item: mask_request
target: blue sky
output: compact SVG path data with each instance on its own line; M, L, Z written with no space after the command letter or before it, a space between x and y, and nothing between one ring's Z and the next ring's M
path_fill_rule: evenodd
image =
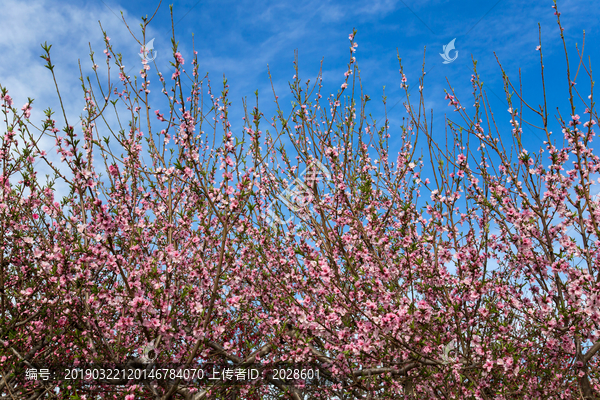
M471 56L478 60L478 68L501 128L511 131L500 71L493 52L516 84L521 69L524 94L536 105L541 101L539 54L535 49L538 43L538 23L541 24L548 98L551 106L558 106L565 115L568 106L564 56L551 1L430 1L388 0L336 2L318 1L290 2L188 0L173 3L176 38L190 74L193 33L201 72L209 72L214 91L219 92L223 73L227 77L230 87L231 115L234 134L241 134L242 97L247 96L250 106L254 106L254 92L258 89L260 108L267 118L276 115L267 69L269 65L280 102L288 113L292 99L287 85L293 75L294 49L299 51L300 78L314 80L323 59L324 97L339 90L349 57L348 33L357 28L357 59L365 92L372 98L367 111L381 122L384 114L381 98L385 84L392 137L400 131L398 127L405 114L397 58L399 52L409 84L417 87L426 46L425 69L428 73L425 82L426 107L434 111L434 137L444 141L444 114L455 115L443 96L449 80L466 107L472 105L470 76L472 72ZM84 104L79 78L78 59L85 75L93 77L88 52L91 44L100 67L100 76L107 75L102 52L104 48L99 20L111 39L112 46L121 53L130 75L140 75L140 48L119 16L121 11L133 32L140 38L140 17L153 14L160 1L136 1L120 2L112 0L68 1L34 0L25 3L13 0L2 0L0 47L0 84L7 88L19 109L29 97L35 98L32 120L37 124L48 106L56 110L55 119L60 122L58 98L49 71L43 67L40 44L46 41L54 46L51 52L70 124L77 126ZM598 60L600 10L594 0L559 1L573 72L577 68L575 44L582 45L582 29L586 31L585 55ZM153 38L157 65L167 78L171 75L168 62L172 60L169 2L163 2L147 31L146 42ZM442 47L454 38L458 57L451 63L443 65ZM525 133L536 150L541 143L542 134L526 127ZM579 71L578 87L586 99L590 88L584 71ZM150 74L154 91L158 96L159 88L153 65ZM417 102L417 93L415 89L410 100ZM162 113L166 108L155 102Z

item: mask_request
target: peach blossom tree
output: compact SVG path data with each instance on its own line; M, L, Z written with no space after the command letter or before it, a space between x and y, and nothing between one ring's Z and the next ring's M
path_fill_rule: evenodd
M544 86L544 104L533 108L504 73L512 133L497 125L474 63L472 82L475 110L469 114L453 90L446 93L454 118L445 121L451 134L444 148L434 138L425 107L425 78L420 76L418 102L405 101L407 117L395 135L386 116L382 124L367 117L368 94L363 93L357 59L356 31L351 33L347 69L337 94L324 95L321 73L314 82L303 81L296 61L290 89L294 99L291 110L285 111L275 92L276 116L267 121L257 106L244 109L243 130L233 133L227 80L218 95L207 76L199 77L197 51L185 58L173 37L172 76L158 75L166 110L150 106L152 65L144 60L138 78L127 76L121 59L103 30L108 83L100 84L93 51L90 55L98 86L81 76L85 107L79 129L70 124L63 106L64 129L47 109L40 128L31 123L32 98L18 111L7 89L0 86L0 103L6 127L1 150L0 269L0 392L4 398L124 399L429 399L600 398L599 363L600 338L599 204L592 189L600 163L592 148L597 118L591 69L581 63L590 80L589 97L576 90L567 61L570 107L567 116L557 115L562 134L553 133ZM88 379L26 379L27 374L50 367L88 368L153 372L152 380L119 376ZM157 376L156 371L196 370L208 365L259 373L245 382L193 380L175 372ZM546 140L537 152L523 138L523 113L536 113ZM407 94L412 86L399 59L402 86ZM48 136L55 141L56 157L40 143ZM43 45L46 67L54 74L49 45ZM57 184L69 188L63 199L55 199ZM44 181L38 177L42 165L54 175ZM426 143L428 156L416 157L420 144ZM143 19L141 44L151 19ZM305 371L282 377L280 370Z

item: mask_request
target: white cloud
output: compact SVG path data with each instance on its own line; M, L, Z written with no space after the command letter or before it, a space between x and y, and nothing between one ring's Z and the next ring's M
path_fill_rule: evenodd
M57 122L57 128L62 129L65 123L57 91L50 71L43 66L47 63L40 57L44 52L40 45L45 42L52 45L50 54L68 123L74 127L77 134L81 136L80 118L85 103L80 80L80 63L84 78L90 76L91 81L96 84L89 55L91 45L99 73L100 83L106 88L106 66L104 52L105 46L99 20L111 39L111 44L121 51L131 49L130 54L123 54L125 64L139 62L139 47L123 23L102 2L83 5L79 3L67 4L44 0L33 0L24 5L20 1L8 0L3 2L0 23L4 31L0 38L0 52L6 61L0 64L0 84L8 90L17 109L27 102L28 96L34 99L30 120L34 126L41 127L40 121L44 119L43 110L50 108L54 111L53 119ZM50 160L68 177L69 168L56 154L54 139L43 137L39 147L47 152ZM35 165L39 179L48 174L53 175L52 170L41 161ZM67 193L68 187L57 180L57 200ZM35 138L39 136L39 130L29 127ZM127 13L123 11L123 15L133 27ZM95 157L96 164L101 165L101 157ZM109 121L116 122L114 116L107 115ZM118 13L120 8L112 9Z

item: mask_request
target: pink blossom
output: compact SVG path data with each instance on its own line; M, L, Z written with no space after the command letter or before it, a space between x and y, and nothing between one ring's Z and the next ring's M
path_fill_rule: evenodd
M5 101L7 106L10 107L12 106L13 102L10 96L7 94L0 98Z

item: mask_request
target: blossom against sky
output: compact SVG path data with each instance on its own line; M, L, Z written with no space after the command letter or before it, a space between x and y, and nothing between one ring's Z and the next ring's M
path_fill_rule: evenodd
M561 109L568 105L564 53L551 1L427 1L389 0L336 2L328 1L221 1L187 0L173 2L173 21L180 52L189 67L194 47L198 52L199 70L209 72L214 91L220 92L223 75L227 78L230 92L232 129L239 135L243 124L242 98L247 97L249 107L255 106L255 93L258 89L260 109L268 119L276 115L269 70L280 102L289 112L291 96L288 84L294 74L294 50L298 51L301 80L315 78L323 61L323 96L339 91L350 56L348 34L357 29L355 58L360 69L364 93L372 97L367 109L381 126L385 114L381 99L385 88L390 129L397 132L405 112L402 103L405 99L397 57L401 57L413 104L418 98L418 80L425 60L425 107L433 112L434 137L444 140L444 115L453 116L453 109L444 98L449 83L463 101L471 96L472 58L478 61L477 67L495 112L507 111L497 119L508 133L512 129L498 60L515 83L521 71L523 93L537 104L542 101L538 44L538 22L541 26L547 96ZM62 119L56 90L49 71L43 65L41 43L51 44L57 79L70 124L78 126L84 104L79 77L79 59L83 75L95 79L89 58L90 46L94 52L100 78L106 77L103 51L105 47L99 21L111 40L111 45L121 54L129 74L138 76L141 68L140 45L130 34L129 28L141 43L140 17L155 15L146 32L146 43L152 40L156 64L165 77L171 77L173 54L171 46L171 19L168 2L152 1L119 2L112 0L69 1L33 0L25 3L14 0L2 0L0 17L3 32L0 36L0 84L6 87L18 108L34 97L30 120L39 125L43 110L52 106L55 120ZM558 1L573 70L577 61L575 45L581 50L584 28L586 34L585 57L598 58L600 11L593 0ZM537 148L544 138L536 129L527 126L523 128ZM444 64L443 47L453 40L455 49L448 54L455 60ZM578 83L586 97L589 93L584 72L579 70ZM153 90L159 95L158 79L152 64ZM117 71L113 64L111 74L117 82ZM129 27L121 20L121 11Z

